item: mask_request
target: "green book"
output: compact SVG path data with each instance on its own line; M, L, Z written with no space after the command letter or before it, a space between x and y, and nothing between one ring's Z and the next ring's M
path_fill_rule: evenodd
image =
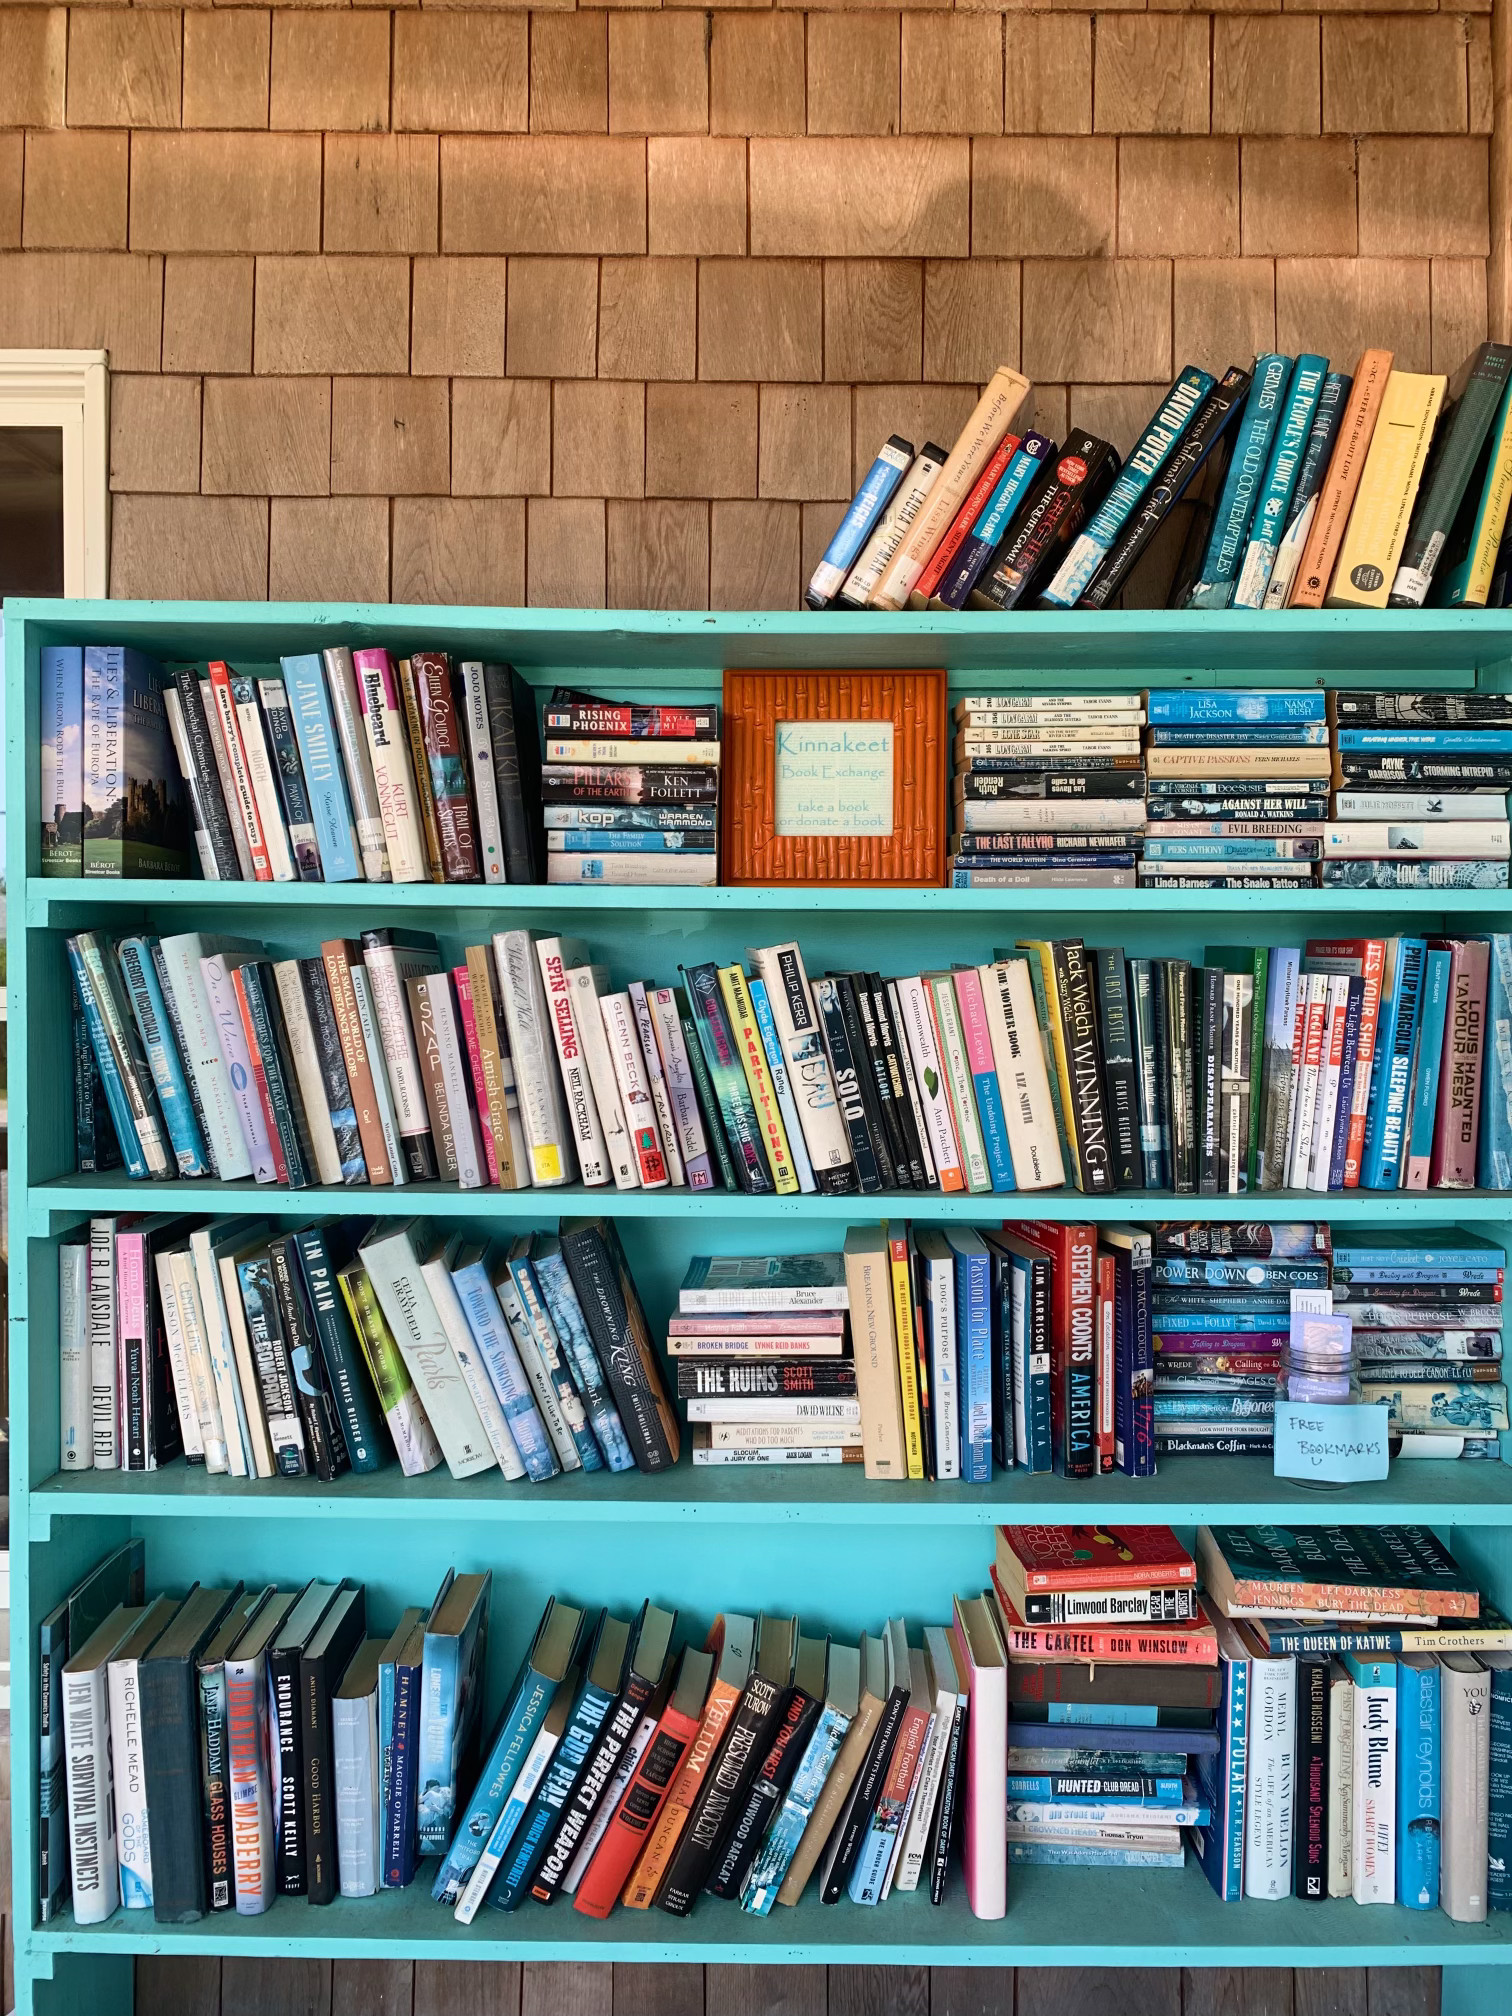
M1387 605L1395 607L1421 607L1426 603L1434 578L1512 373L1512 346L1489 343L1479 345L1452 379Z

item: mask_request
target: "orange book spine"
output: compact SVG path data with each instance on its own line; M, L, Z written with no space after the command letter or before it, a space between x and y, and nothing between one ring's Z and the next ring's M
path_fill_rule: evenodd
M701 1782L715 1760L741 1692L729 1683L715 1680L698 1731L620 1899L628 1909L647 1909L652 1904L672 1854L691 1813Z
M681 1767L700 1730L700 1723L669 1704L577 1889L573 1908L594 1918L607 1919L670 1794Z
M1356 370L1348 405L1319 495L1312 524L1289 601L1289 607L1321 608L1328 590L1392 368L1393 352L1373 348L1362 355Z
M1010 1661L1016 1660L1057 1664L1096 1663L1175 1666L1182 1665L1216 1666L1218 1657L1216 1633L1208 1628L1153 1625L1026 1625L1008 1597L994 1566L991 1574L1004 1644Z

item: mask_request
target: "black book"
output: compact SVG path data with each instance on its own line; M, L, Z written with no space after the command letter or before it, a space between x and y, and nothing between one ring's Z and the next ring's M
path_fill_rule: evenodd
M864 978L885 1063L887 1078L900 1130L906 1163L915 1189L933 1187L927 1167L901 1047L906 1040L897 1026L886 984L878 973L868 973Z
M349 1456L305 1292L295 1234L283 1234L270 1241L269 1260L283 1338L311 1469L320 1480L330 1482L351 1466Z
M953 1718L936 1811L929 1838L927 1857L930 1869L931 1904L937 1906L943 1902L956 1835L956 1820L963 1803L965 1778L967 1706L958 1702Z
M1345 690L1328 694L1329 718L1339 726L1443 726L1512 727L1512 693L1495 693L1460 690L1398 692L1390 689Z
M1331 1660L1327 1655L1298 1656L1295 1719L1295 1807L1293 1887L1296 1898L1315 1901L1328 1897L1328 1819L1329 1785L1328 1734Z
M858 972L845 976L850 995L854 1001L863 1045L871 1066L870 1083L893 1170L894 1188L913 1188L912 1171L886 1054L883 1048L868 976Z
M1427 600L1436 569L1454 525L1482 447L1492 429L1512 367L1512 348L1500 343L1483 343L1467 358L1451 380L1388 599L1390 607L1421 607Z
M1220 502L1239 429L1234 426L1227 427L1208 456L1199 477L1186 487L1186 525L1179 554L1165 598L1165 607L1173 609L1186 608L1192 588L1199 578L1211 534L1212 523ZM1242 413L1244 399L1235 403Z
M98 1173L121 1164L120 1148L100 1077L99 1065L74 985L72 1001L75 1139L75 1160L77 1173Z
M208 1907L212 1911L231 1909L235 1901L231 1825L228 1712L223 1663L270 1594L272 1589L264 1588L242 1594L231 1604L196 1662L200 1720L202 1818Z
M242 1584L232 1588L194 1589L156 1643L139 1661L138 1674L145 1787L152 1821L153 1908L156 1922L183 1925L205 1916L208 1905L204 1833L197 1660L230 1605L240 1596Z
M220 771L197 669L191 667L180 667L173 672L188 749L196 775L193 796L221 881L240 881L243 877L220 777Z
M1096 971L1098 1013L1107 1100L1109 1133L1117 1185L1121 1188L1146 1188L1140 1128L1138 1070L1127 968L1122 948L1104 948L1087 953Z
M800 1638L792 1683L779 1702L774 1732L721 1848L719 1859L706 1886L709 1895L728 1899L738 1897L768 1827L786 1793L821 1712L824 1698L828 1640Z
M930 1356L931 1342L928 1332L927 1262L918 1247L914 1231L911 1227L907 1233L907 1248L911 1287L911 1302L914 1331L914 1360L919 1390L922 1455L925 1481L934 1482L936 1477L934 1409L930 1381ZM888 1226L889 1237L896 1228Z
M680 1917L688 1915L718 1860L725 1838L738 1816L747 1790L770 1747L784 1695L790 1686L797 1635L797 1619L763 1616L757 1620L755 1664L733 1712L713 1770L706 1772L657 1894L658 1907Z
M360 1585L345 1582L301 1652L299 1660L299 1695L306 1866L306 1893L310 1904L328 1904L338 1892L334 1760L330 1700L366 1633L365 1592Z
M821 1870L821 1901L828 1905L837 1902L845 1890L883 1788L910 1696L910 1686L906 1680L889 1691L870 1747L825 1852Z
M954 795L965 802L1040 801L1076 803L1094 799L1144 799L1146 779L1137 759L1130 759L1128 768L1111 767L1121 759L1107 758L1086 759L1089 767L1082 769L1056 758L1059 767L1053 771L1038 770L1025 773L1000 773L973 766L956 770ZM1092 762L1110 767L1091 769Z
M1139 1132L1144 1187L1151 1190L1169 1188L1165 1147L1165 1123L1161 1101L1160 1042L1155 962L1144 957L1127 961L1127 978L1136 1069Z
M1192 967L1186 960L1171 959L1157 962L1164 975L1165 1025L1165 1051L1163 1070L1171 1132L1171 1171L1174 1189L1183 1195L1197 1190L1198 1146L1195 1136L1195 1113L1193 1051Z
M271 1765L279 1780L278 1820L276 1846L276 1889L282 1895L304 1895L307 1887L306 1827L304 1798L303 1725L300 1671L302 1652L340 1591L339 1584L308 1583L267 1653L271 1706L270 1744L274 1751Z
M282 1154L288 1169L288 1188L310 1187L315 1181L314 1160L282 1012L272 961L246 961L237 968L237 978L251 1025L252 1036Z
M1119 469L1119 456L1110 443L1086 433L1073 431L1059 454L1046 459L1042 475L1032 481L1002 540L968 599L969 607L1009 609L1030 604L1053 572L1088 516L1102 502Z
M367 1182L367 1170L357 1122L355 1104L323 958L316 956L299 960L302 985L344 1184L353 1185Z
M631 1625L626 1642L626 1660L617 1695L602 1723L584 1769L562 1811L549 1845L536 1870L529 1892L539 1903L553 1903L608 1791L621 1760L639 1724L668 1675L676 1613L645 1603Z
M820 1358L800 1360L776 1360L712 1359L680 1355L676 1361L678 1397L743 1398L797 1396L853 1396L857 1390L854 1360L846 1358Z
M1400 790L1406 786L1431 790L1484 788L1502 790L1512 789L1512 757L1382 755L1377 752L1343 752L1333 757L1337 775L1346 787Z
M1024 1262L1030 1268L1025 1296L1024 1322L1026 1359L1051 1363L1053 1260L1043 1249L1006 1231L982 1233L994 1260L994 1270L1009 1254ZM998 1459L1006 1468L1014 1461L1014 1415L1012 1377L1011 1267L1005 1265L1000 1308L1003 1333L994 1362L1000 1357L1003 1398L1000 1410L995 1399L995 1436L997 1412L1001 1412L1004 1454ZM1071 1409L1069 1386L1074 1373L1068 1362L1063 1369L1068 1389L1055 1411ZM1032 1459L1034 1437L1032 1421L1026 1421L1026 1441ZM1026 1390L1023 1398L1026 1410L1032 1406L1032 1395Z
M534 690L510 665L489 662L483 665L483 684L507 878L510 883L535 883L545 881L541 746Z
M123 1334L122 1347L130 1375L128 1396L135 1412L138 1400L142 1410L138 1437L132 1445L142 1451L142 1460L122 1467L160 1467L185 1453L165 1317L158 1289L157 1255L186 1240L196 1221L191 1217L155 1217L135 1229L145 1232L143 1278L145 1326L139 1349L135 1340Z
M325 1377L353 1470L360 1472L376 1471L389 1459L391 1447L367 1364L338 1284L339 1271L355 1255L357 1239L368 1221L341 1220L332 1224L308 1226L293 1235L307 1303L318 1341Z
M671 1468L678 1459L677 1419L662 1376L660 1362L613 1220L605 1219L561 1221L561 1251L592 1342L609 1384L638 1468L649 1473Z
M1072 1100L1071 1125L1080 1176L1079 1187L1087 1194L1110 1194L1117 1186L1097 1021L1094 974L1085 946L1080 939L1053 940L1056 993Z
M1197 1184L1201 1194L1217 1194L1220 1188L1221 1142L1221 1070L1224 1020L1223 970L1205 966L1192 969L1193 1008L1195 1021L1195 1132L1198 1149Z
M267 1426L275 1468L280 1475L300 1476L308 1473L308 1452L293 1369L279 1307L269 1249L256 1245L235 1254L236 1275L263 1416Z
M834 1082L837 1104L846 1128L860 1192L874 1193L884 1188L880 1166L874 1148L858 1063L853 1054L840 988L831 978L815 983L815 999Z
M834 973L826 976L832 980L853 1068L855 1088L862 1104L880 1187L887 1190L905 1187L898 1177L894 1144L883 1117L878 1061L867 1040L852 974Z
M691 1013L686 989L674 988L674 998L694 1086L696 1099L704 1124L704 1131L719 1167L723 1187L730 1192L744 1189L729 1144L703 1045Z

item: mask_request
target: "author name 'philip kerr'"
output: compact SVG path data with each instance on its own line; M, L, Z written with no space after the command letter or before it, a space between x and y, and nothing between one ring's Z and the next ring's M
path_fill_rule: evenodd
M886 837L893 833L894 762L894 725L890 722L777 722L775 730L775 830L779 837L845 836Z

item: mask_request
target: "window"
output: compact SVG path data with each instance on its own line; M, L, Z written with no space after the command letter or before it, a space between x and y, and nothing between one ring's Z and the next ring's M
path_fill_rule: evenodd
M104 351L0 351L0 597L27 595L98 597L106 594L108 566L108 365Z

